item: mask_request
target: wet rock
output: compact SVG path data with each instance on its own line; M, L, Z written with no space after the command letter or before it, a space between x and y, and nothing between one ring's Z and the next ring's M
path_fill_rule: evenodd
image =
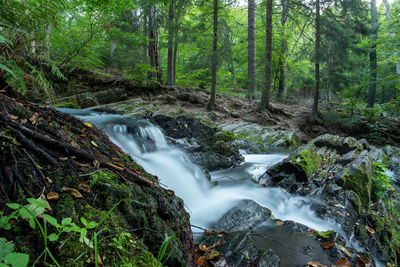
M271 250L258 250L251 236L250 232L246 231L237 231L228 234L220 238L216 236L212 235L206 238L202 243L206 244L207 246L211 246L221 240L222 245L217 248L218 251L223 253L226 258L226 262L231 266L237 267L242 266L250 266L263 267L267 266L276 267L280 266L280 260L276 254Z
M197 119L182 115L173 117L162 115L154 115L151 119L151 121L161 127L166 135L171 138L176 140L175 143L190 154L191 159L203 168L209 171L217 170L231 167L236 165L243 161L243 157L241 156L237 147L232 142L234 138L231 133L218 131L216 127L207 126Z
M255 228L261 224L269 221L271 216L271 211L268 209L261 206L255 202L251 200L242 200L236 205L221 217L218 221L212 228L219 230L224 230L230 232L234 231L251 230Z

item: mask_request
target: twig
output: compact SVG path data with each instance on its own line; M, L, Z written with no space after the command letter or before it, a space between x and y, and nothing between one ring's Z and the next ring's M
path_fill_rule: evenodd
M104 171L109 169L103 168L102 169L98 169L90 173L84 174L80 174L79 177L91 176L92 175L100 171Z
M29 158L32 162L35 167L40 174L44 180L44 181L48 181L47 180L43 173L38 166L38 165L30 155L23 147L22 150Z

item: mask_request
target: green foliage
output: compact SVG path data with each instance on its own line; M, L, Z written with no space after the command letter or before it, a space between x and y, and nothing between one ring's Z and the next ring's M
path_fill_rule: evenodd
M28 266L29 259L29 255L22 253L20 253L14 252L14 244L10 242L9 242L4 238L0 238L0 266L3 267L9 266L16 267L23 267Z
M160 247L157 258L159 262L160 261L163 264L167 261L177 247L177 244L175 243L170 251L168 255L166 255L167 250L170 243L174 241L178 242L178 244L180 243L179 240L175 235L171 235L164 240Z
M13 229L10 220L17 220L21 219L27 221L32 229L39 228L44 242L44 250L40 256L36 260L37 263L44 254L45 261L47 254L52 259L55 265L60 266L59 264L51 252L48 245L48 241L53 242L59 242L63 245L75 234L79 234L79 241L90 249L94 249L95 255L97 255L99 242L98 237L106 228L99 229L100 225L104 222L118 205L125 200L121 200L110 209L100 220L100 222L92 221L88 222L84 217L79 218L83 227L79 226L72 221L72 218L68 217L62 219L61 223L58 222L56 218L44 213L48 206L43 199L38 199L28 198L27 200L30 204L24 205L16 203L8 203L7 206L14 211L9 215L0 217L0 229L9 230ZM0 261L4 261L11 264L13 266L26 266L29 260L29 256L27 254L17 253L12 253L13 249L13 244L6 241L0 238ZM55 231L51 233L48 232L47 223L53 227ZM98 261L96 256L95 259L95 265L98 266ZM42 217L43 219L42 224L37 217ZM93 232L91 238L89 239L89 232ZM88 252L86 250L79 258ZM25 265L22 264L26 261ZM67 237L64 239L61 237Z
M378 199L383 199L387 198L389 191L393 190L393 188L392 184L393 178L388 175L386 165L380 162L374 162L373 167L373 181L372 179L373 185L372 183L373 188L372 188L375 195Z

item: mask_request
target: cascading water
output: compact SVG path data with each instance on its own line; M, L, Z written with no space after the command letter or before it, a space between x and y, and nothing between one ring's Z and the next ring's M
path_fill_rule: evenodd
M209 227L238 202L243 199L250 199L271 210L275 217L282 220L290 220L298 222L320 231L333 230L340 230L337 224L325 221L316 216L310 207L312 200L304 197L294 196L278 188L264 188L253 182L248 178L260 176L271 166L283 160L286 156L282 154L260 155L244 155L245 163L235 168L213 172L211 176L213 181L218 181L217 185L212 186L199 167L192 163L187 154L178 148L169 145L161 130L156 126L145 120L138 120L118 115L107 115L81 111L75 115L94 124L105 131L112 141L132 156L134 160L148 172L158 176L162 185L175 191L176 195L183 199L191 215L191 223L196 226Z

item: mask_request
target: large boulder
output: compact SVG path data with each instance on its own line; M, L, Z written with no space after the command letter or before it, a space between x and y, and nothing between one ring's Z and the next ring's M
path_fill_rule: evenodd
M229 231L229 232L236 231L251 230L257 228L261 224L268 222L271 218L271 211L268 209L259 205L255 202L251 200L242 200L221 217L218 221L212 228L215 229Z

